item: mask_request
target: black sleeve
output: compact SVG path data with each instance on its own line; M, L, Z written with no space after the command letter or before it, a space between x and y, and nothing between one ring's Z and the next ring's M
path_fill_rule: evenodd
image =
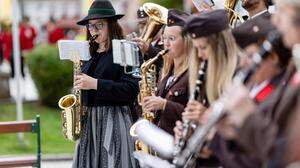
M214 156L216 156L221 163L221 165L225 168L238 168L245 167L243 168L261 167L262 162L261 161L258 156L253 155L249 155L243 152L235 142L236 141L229 141L223 138L220 134L216 133L215 137L212 140L209 146L212 151Z
M108 101L125 102L132 102L135 100L138 93L139 92L138 79L133 78L132 75L124 73L122 68L120 68L122 74L119 80L113 81L115 80L102 79L98 79L97 97L98 96Z

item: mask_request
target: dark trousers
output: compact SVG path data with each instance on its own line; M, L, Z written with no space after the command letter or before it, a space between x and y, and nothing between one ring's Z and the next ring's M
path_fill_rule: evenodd
M4 57L3 51L0 47L0 65L3 61Z
M15 74L14 59L12 55L11 55L10 59L11 71L11 77L14 78ZM24 58L22 55L20 60L21 60L20 64L21 62L21 72L23 79L25 77L24 68Z

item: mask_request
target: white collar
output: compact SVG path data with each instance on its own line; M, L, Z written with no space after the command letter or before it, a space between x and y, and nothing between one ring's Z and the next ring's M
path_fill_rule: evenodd
M249 18L251 18L252 19L268 11L268 9L266 9L256 14Z
M270 83L269 80L266 80L264 81L259 84L255 84L251 90L250 91L250 97L254 99L266 86Z

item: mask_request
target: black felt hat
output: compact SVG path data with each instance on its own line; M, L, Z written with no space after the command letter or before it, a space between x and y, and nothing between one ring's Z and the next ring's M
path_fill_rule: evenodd
M261 42L267 37L268 33L274 30L275 30L275 26L272 24L270 19L271 15L259 15L259 16L247 21L238 27L234 28L232 31L233 35L235 38L238 45L242 48L244 48L251 44L256 43L259 45L260 41Z
M191 35L192 38L197 38L205 36L208 36L212 34L217 33L229 28L228 14L226 10L221 9L219 10L215 10L201 13L199 16L196 15L189 17L186 23L184 30Z
M167 26L179 26L184 27L186 23L187 18L190 16L190 15L182 11L174 9L169 9L168 12L168 17Z
M76 23L79 25L87 25L89 20L100 19L108 19L117 20L123 17L125 15L120 14L116 14L115 10L110 1L106 0L95 0L92 4L88 11L88 15L84 18L78 22Z

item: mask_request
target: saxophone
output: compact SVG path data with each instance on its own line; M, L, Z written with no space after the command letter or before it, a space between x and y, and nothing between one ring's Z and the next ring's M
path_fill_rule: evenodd
M66 139L73 141L77 140L80 136L82 131L81 124L82 109L81 102L81 90L79 89L74 89L73 92L75 94L69 94L63 97L59 100L58 105L62 110L61 114L62 124L62 132ZM80 74L81 72L81 67L82 63L79 59L78 61L74 61L74 66L73 64L74 70L74 76Z
M140 105L141 105L145 97L155 94L156 86L156 65L154 64L157 60L168 52L168 50L162 50L153 58L143 63L141 67L141 72L142 78L140 82L139 81L140 93L138 99ZM137 139L135 143L136 151L142 151L146 153L152 153L150 148L141 141ZM149 112L144 110L142 105L142 117L142 118L148 120L148 121L153 123L155 116L153 112ZM134 123L130 129L130 135L134 137L136 137L135 128L136 130L137 123Z
M80 136L82 132L82 126L81 119L83 115L83 112L81 100L81 89L77 89L73 88L73 94L69 94L64 96L59 100L58 105L62 110L61 115L62 128L62 132L65 138L72 141L76 141ZM75 82L75 76L80 74L81 72L82 61L80 59L78 54L74 53L75 54L74 59L72 59L73 63L74 79L74 84ZM95 40L98 36L99 35L94 35L89 39L90 44L95 41Z

